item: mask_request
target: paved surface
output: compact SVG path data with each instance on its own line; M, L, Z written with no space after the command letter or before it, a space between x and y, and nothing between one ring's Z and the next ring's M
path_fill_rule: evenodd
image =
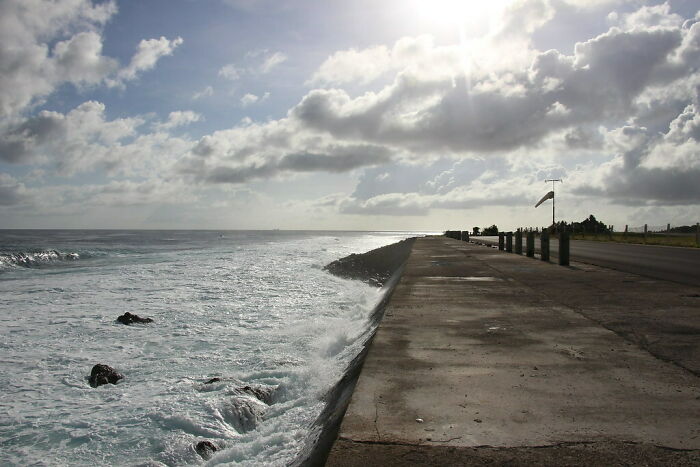
M700 289L668 283L657 283L631 275L575 263L570 269L442 237L417 239L402 278L393 295L371 347L327 465L480 465L490 463L524 465L634 465L700 465L700 316ZM655 325L666 322L676 323L660 334L653 334ZM686 340L681 353L672 342L676 336ZM666 304L661 315L655 308L660 299Z
M597 265L654 278L672 281L689 285L700 286L700 248L689 248L603 242L576 240L572 240L570 246L571 259ZM552 238L550 247L552 259L556 260L558 253L558 242L557 238ZM472 240L487 242L494 245L498 245L498 237L472 237ZM536 250L539 253L539 238L535 238ZM523 253L525 250L525 235L523 235Z

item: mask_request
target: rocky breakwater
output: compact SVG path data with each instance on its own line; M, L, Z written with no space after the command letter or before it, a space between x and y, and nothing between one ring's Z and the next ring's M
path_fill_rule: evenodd
M330 263L323 268L334 275L345 278L360 280L378 287L383 286L404 263L410 254L414 239L407 239L402 241L360 254L353 254Z

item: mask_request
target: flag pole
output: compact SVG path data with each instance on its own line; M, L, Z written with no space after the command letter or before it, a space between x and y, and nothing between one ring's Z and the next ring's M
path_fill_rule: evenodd
M552 224L554 227L555 223L555 198L554 194L555 188L555 182L563 182L563 180L561 179L548 179L544 181L547 182L552 182L552 202L553 200L552 207Z

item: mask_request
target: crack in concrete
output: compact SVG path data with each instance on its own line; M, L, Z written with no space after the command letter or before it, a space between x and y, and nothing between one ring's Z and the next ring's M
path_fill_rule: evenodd
M550 449L566 447L585 446L594 446L598 444L604 444L612 442L630 446L649 446L673 452L697 452L698 450L694 449L676 448L662 445L645 443L632 441L622 441L610 439L605 440L558 442L558 443L538 445L515 445L503 446L487 445L459 446L451 446L466 449L495 449L499 450L518 449ZM368 445L401 446L426 446L422 443L415 443L396 441L386 441L358 440L340 436L338 439L343 441L357 444ZM446 441L451 441L462 437L458 437ZM440 440L427 441L430 442L440 442Z
M374 426L378 441L379 440L381 440L381 436L378 429L378 407L377 394L375 390L374 395L375 415L374 422Z

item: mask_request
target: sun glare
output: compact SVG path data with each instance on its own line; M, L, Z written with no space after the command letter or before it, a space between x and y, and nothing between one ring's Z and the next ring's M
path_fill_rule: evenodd
M410 0L412 13L429 28L464 28L467 35L491 33L504 9L512 0Z

